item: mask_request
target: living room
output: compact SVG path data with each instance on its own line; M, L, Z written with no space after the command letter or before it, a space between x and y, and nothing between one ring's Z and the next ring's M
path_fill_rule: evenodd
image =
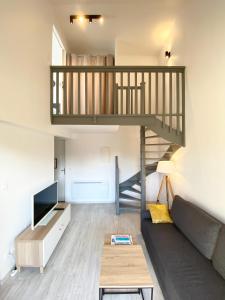
M0 62L1 67L0 152L0 229L0 299L100 299L152 299L156 300L167 299L225 299L225 269L223 256L225 211L224 193L225 163L223 152L225 138L224 73L224 15L225 3L221 0L180 1L154 0L133 1L27 0L0 1L0 35L1 39ZM27 241L38 229L47 235L47 228L34 223L34 195L53 185L57 179L57 197L61 199L49 224L57 223L64 214L64 221L59 230L63 232L58 238L45 264L27 265L18 263L19 236L29 229L29 238L22 238L22 242ZM111 286L102 282L107 247L112 250L112 260L122 254L113 252L122 247L128 247L127 262L131 258L130 284L121 285L127 277L113 268L107 268L119 281L120 285ZM168 206L169 197L169 214L175 224L152 224L153 213L149 213L149 204ZM132 234L132 246L118 246L112 247L108 241L111 234ZM145 168L142 128L151 141L149 152L156 159L151 161L151 167ZM174 171L169 174L157 171L159 161L172 161ZM132 101L145 94L146 107L136 108ZM59 142L64 144L63 165L55 153ZM55 60L53 41L54 34L61 47ZM171 100L175 113L166 109L170 107L170 91L180 100ZM128 107L126 101L121 105L122 95L133 103ZM142 263L142 273L134 268ZM153 101L158 101L159 113L155 113L157 104ZM70 91L78 87L72 98ZM119 292L108 296L108 292ZM117 88L118 98L114 97Z

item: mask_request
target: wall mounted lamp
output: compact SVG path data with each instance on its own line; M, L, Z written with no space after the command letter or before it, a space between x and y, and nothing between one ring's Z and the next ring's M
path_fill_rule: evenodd
M165 51L165 57L169 59L171 56L171 52L169 51Z
M74 20L79 20L77 21L83 22L84 20L88 20L90 24L91 23L94 21L92 20L98 20L102 21L103 19L102 15L70 15L70 23L73 24Z

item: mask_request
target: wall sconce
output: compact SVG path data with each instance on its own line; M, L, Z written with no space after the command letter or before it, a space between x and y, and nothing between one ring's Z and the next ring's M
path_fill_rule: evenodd
M78 20L79 22L83 22L84 20L88 20L90 24L91 23L92 23L93 20L99 20L101 23L103 19L102 15L70 15L70 22L72 25L74 20Z
M171 52L169 51L165 51L165 57L169 59L171 56Z

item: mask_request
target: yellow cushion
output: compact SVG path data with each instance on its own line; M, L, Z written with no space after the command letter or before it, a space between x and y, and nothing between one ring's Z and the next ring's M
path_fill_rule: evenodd
M173 222L169 214L168 208L167 205L163 204L147 204L147 208L150 212L152 220L152 223L173 223Z

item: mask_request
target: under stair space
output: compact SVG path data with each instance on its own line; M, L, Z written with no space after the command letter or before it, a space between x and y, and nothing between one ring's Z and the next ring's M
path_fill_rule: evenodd
M133 210L133 211L140 210L145 204L146 199L145 194L145 181L146 177L150 175L156 171L158 161L163 160L171 160L172 155L182 146L173 142L169 141L155 133L148 127L141 127L141 133L140 131L141 139L141 156L141 163L142 169L131 177L124 181L120 182L119 175L119 162L117 156L115 160L116 180L116 213L120 214L121 212Z

